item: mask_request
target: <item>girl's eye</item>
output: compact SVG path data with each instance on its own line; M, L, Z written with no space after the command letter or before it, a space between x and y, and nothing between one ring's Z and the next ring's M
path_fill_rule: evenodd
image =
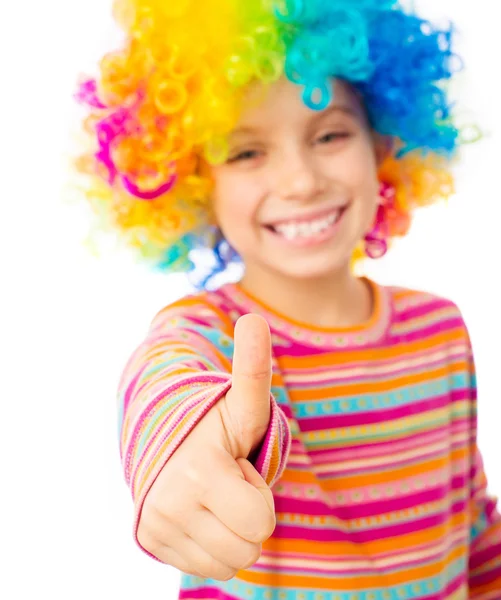
M331 132L327 134L318 139L319 142L323 144L334 142L340 139L344 139L348 138L352 134L345 132Z
M248 151L244 151L228 159L228 162L231 163L249 160L251 160L257 157L259 153L257 151L249 150Z
M256 150L247 150L239 153L229 158L227 162L230 163L242 162L252 160L260 156L260 152ZM322 144L327 144L351 137L351 134L347 132L331 132L317 139Z

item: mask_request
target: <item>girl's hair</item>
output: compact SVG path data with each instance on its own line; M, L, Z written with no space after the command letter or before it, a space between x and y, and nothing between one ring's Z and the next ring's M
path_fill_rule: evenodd
M325 108L332 99L332 76L347 82L361 95L373 130L391 139L393 150L380 166L379 178L396 189L396 204L389 217L390 237L406 235L414 208L448 198L453 193L452 162L464 137L453 119L447 87L452 76L462 65L452 48L454 27L440 29L397 2L387 0L115 0L115 17L125 34L122 48L103 57L97 77L82 81L76 98L86 106L85 130L91 135L92 148L77 160L77 169L86 176L86 193L102 224L120 232L141 256L167 272L194 270L196 250L207 248L216 260L211 275L223 270L239 256L227 245L213 222L209 201L211 181L208 165L220 163L227 158L227 136L237 122L246 88L253 81L272 83L284 75L297 85L305 104L316 111Z

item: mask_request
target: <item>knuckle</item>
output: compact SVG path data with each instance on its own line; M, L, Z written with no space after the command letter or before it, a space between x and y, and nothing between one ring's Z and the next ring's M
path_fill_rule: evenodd
M180 570L184 573L195 577L201 578L205 577L202 574L195 570L191 569L187 569L183 571L182 569L178 569Z
M189 523L192 513L193 508L197 503L196 499L197 497L193 487L181 481L177 487L176 494L170 493L151 497L147 506L149 494L146 499L143 509L143 515L148 521L150 525L155 524L155 530L166 530L179 529L184 530Z
M208 557L207 559L201 559L192 567L204 576L213 579L223 581L227 581L236 575L237 570L233 568L224 565L212 557Z
M253 372L247 373L244 375L251 381L257 381L266 380L270 377L271 373L271 369L270 368L266 368L266 369Z
M256 544L261 544L271 537L276 527L276 515L267 509L260 507L259 514L253 513L253 525L252 530L245 533L241 532L240 535L249 542Z
M275 530L276 524L276 518L274 514L268 513L263 519L261 525L260 532L258 536L259 537L259 541L263 542L270 538Z
M181 483L183 489L186 497L191 499L200 498L206 495L211 488L209 477L209 473L211 473L210 465L204 464L204 460L200 460L196 463L188 463L185 467Z
M228 581L232 579L236 575L238 571L235 569L227 569L225 574L219 579L222 581Z
M254 544L247 556L240 569L246 569L252 566L258 561L261 556L262 549L260 544Z
M190 512L187 507L188 506L188 502L172 504L170 506L166 506L164 510L164 520L166 527L169 526L173 530L185 531L190 519Z
M215 575L217 571L217 564L215 560L211 557L203 558L199 558L193 563L192 567L197 571L201 573L205 577L215 578Z

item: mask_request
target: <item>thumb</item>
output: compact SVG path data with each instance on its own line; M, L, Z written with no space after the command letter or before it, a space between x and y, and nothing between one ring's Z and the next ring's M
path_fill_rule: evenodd
M266 434L269 424L271 408L270 401L272 370L271 347L271 337L268 323L261 317L254 314L242 316L236 323L234 335L234 348L232 374L232 386L226 395L226 404L233 433L236 437L244 459L257 448Z

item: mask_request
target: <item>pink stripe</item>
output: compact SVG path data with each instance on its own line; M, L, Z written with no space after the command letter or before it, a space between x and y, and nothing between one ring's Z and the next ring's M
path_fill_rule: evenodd
M281 412L273 397L271 397L271 415L270 424L260 452L256 461L255 467L268 484L271 485L274 479L283 472L290 449L290 431L287 422L282 420ZM270 475L270 465L273 454L273 448L276 440L277 440L280 456L280 463L277 468L277 472Z
M372 472L376 469L380 472L390 472L398 468L403 468L421 463L425 461L432 460L450 453L454 446L440 448L431 452L423 452L417 455L398 460L390 461L387 459L391 459L391 453L381 457L377 465L366 466L362 465L356 468L348 464L348 468L340 469L343 463L339 463L332 470L317 474L317 478L322 481L326 480L341 479L347 476L357 476L366 474ZM455 447L462 448L465 444L460 444Z
M445 439L449 440L451 436L469 430L470 422L464 420L462 421L456 421L452 424L450 429L439 428L431 431L415 433L399 440L375 442L369 446L365 445L351 445L347 448L341 446L327 451L323 449L318 450L314 449L310 449L308 453L316 465L328 464L332 462L340 462L348 460L367 458L401 452L439 443ZM301 446L301 442L294 440L295 445Z
M321 563L315 556L314 563L318 566L292 566L291 568L295 574L300 574L318 576L323 577L327 576L334 577L361 576L367 574L374 575L369 566L361 566L360 563L357 564L352 556L348 557L344 560L338 561L340 569L334 569L332 565L334 558L329 554L331 561L325 561L326 565L322 567ZM417 567L422 568L443 558L443 552L440 548L434 552L428 554L425 558L421 557L412 559L407 561L399 561L393 567L389 566L383 567L386 575ZM255 570L265 572L270 570L270 566L264 563L261 566L258 562L253 568ZM361 558L367 560L362 554ZM371 565L375 563L371 560Z
M325 415L318 417L306 417L301 420L301 430L307 432L330 429L349 427L354 427L363 425L374 424L396 420L417 415L424 415L428 412L442 408L469 397L467 390L458 390L446 395L438 396L419 402L412 402L404 406L395 409L390 408L377 411L354 414Z
M209 598L217 600L241 600L236 596L232 596L225 591L219 588L206 586L203 585L194 589L181 589L178 596L179 600L184 600L192 598L197 599L205 599Z
M442 428L424 432L415 433L399 440L383 441L375 442L369 446L361 444L335 448L327 450L319 450L311 449L308 453L314 460L314 464L322 464L325 462L349 460L379 456L400 451L410 450L432 444L437 443L445 438L448 439L451 435L456 435L469 429L469 422L463 421L457 421L451 424L451 429L446 429Z
M429 491L412 494L395 499L386 498L370 503L351 504L350 506L335 506L329 507L325 502L303 500L281 497L276 497L276 513L286 513L328 517L332 516L344 520L373 517L399 511L440 501L447 498L449 489L443 486ZM462 489L459 480L455 489ZM463 507L467 504L463 501L459 503Z
M425 341L429 338L436 336L441 333L464 329L464 324L460 318L457 318L446 321L440 321L423 328L419 328L413 331L407 332L400 337L406 340L404 342L411 343L417 341ZM437 349L441 346L437 346L435 348Z
M442 313L445 311L451 311L451 316L448 318L452 320L457 320L458 310L450 301L439 298L430 298L430 302L416 306L412 306L399 311L398 316L395 320L395 323L411 321L415 319L420 319L424 317L431 316L435 313L439 312ZM443 323L443 318L441 315L440 319Z
M277 524L275 532L277 537L285 539L303 539L307 541L338 542L348 542L367 543L390 538L402 536L436 527L444 524L450 515L446 513L441 513L420 519L416 519L410 522L401 523L384 527L376 527L371 530L363 530L355 532L351 531L345 532L337 528L325 529L310 527L305 525L301 526L281 524ZM464 510L464 502L451 508L451 515Z

